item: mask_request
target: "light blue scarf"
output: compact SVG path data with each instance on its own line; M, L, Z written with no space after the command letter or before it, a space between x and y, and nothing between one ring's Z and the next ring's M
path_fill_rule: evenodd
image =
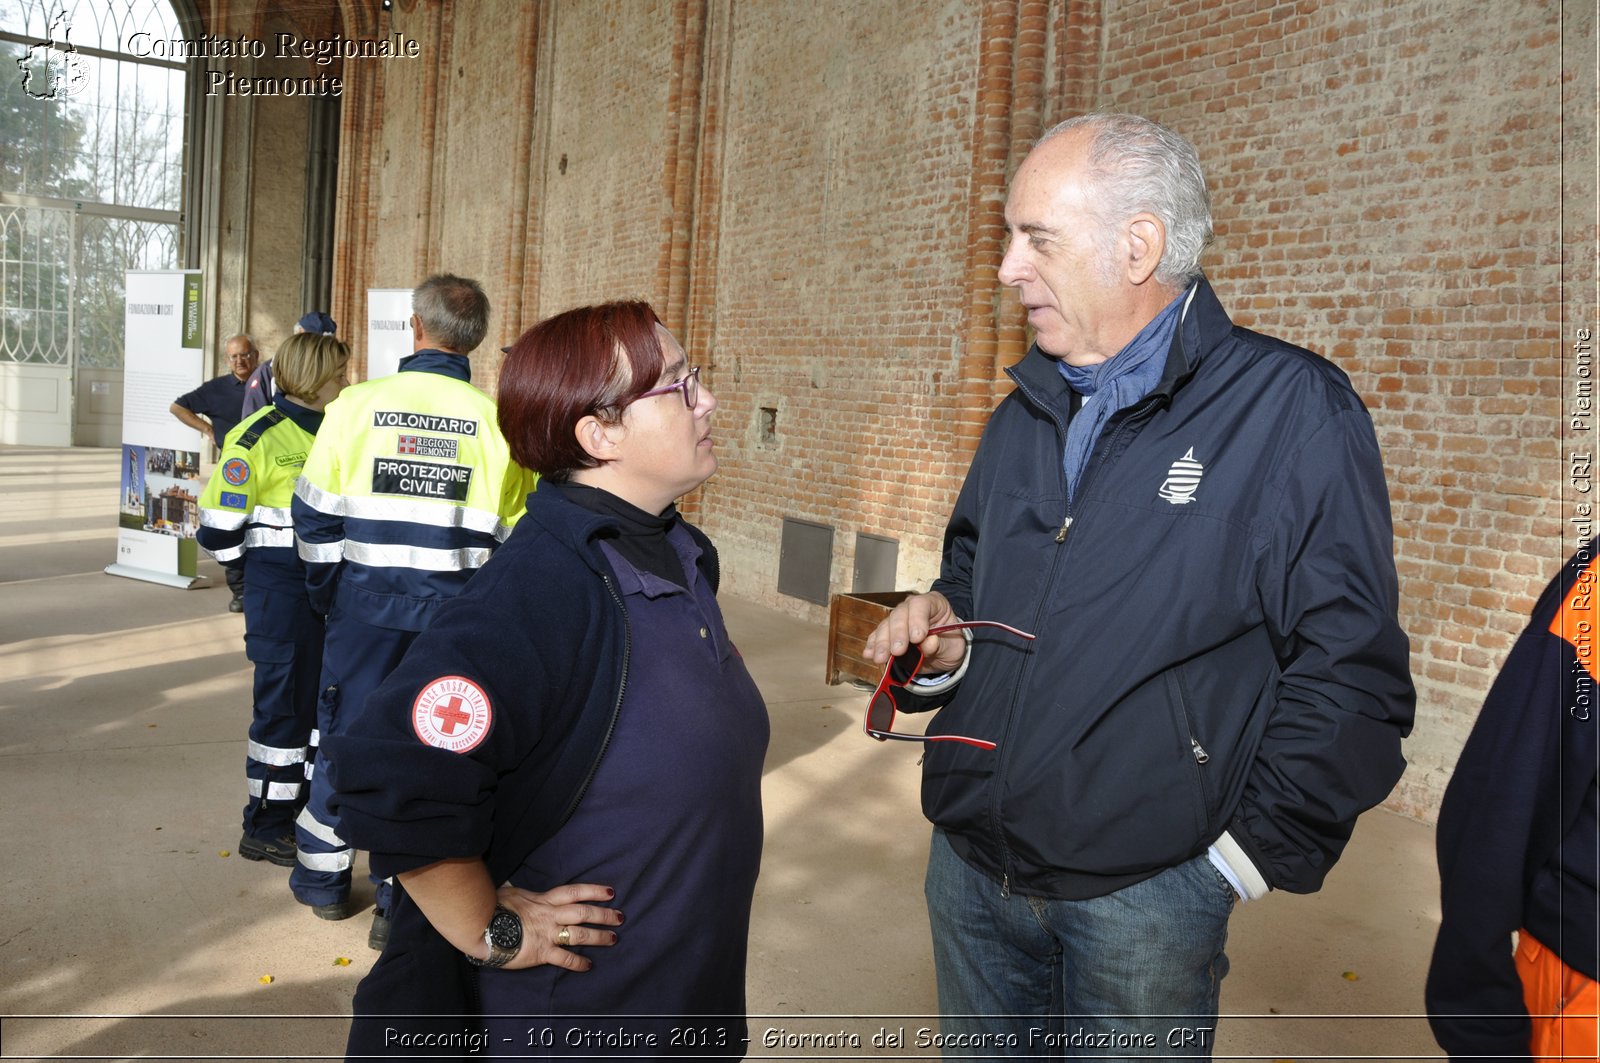
M1069 424L1063 462L1067 479L1069 504L1075 496L1078 483L1101 432L1113 414L1136 403L1150 393L1160 382L1174 333L1180 321L1188 295L1187 290L1171 302L1113 357L1103 362L1086 366L1073 366L1062 360L1057 363L1058 369L1071 388L1085 397L1081 407Z

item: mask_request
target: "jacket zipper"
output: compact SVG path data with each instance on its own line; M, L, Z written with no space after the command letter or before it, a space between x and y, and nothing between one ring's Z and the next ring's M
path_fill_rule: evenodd
M1182 735L1188 739L1192 758L1196 765L1195 781L1196 795L1199 802L1201 827L1205 831L1212 830L1211 802L1205 767L1211 758L1210 754L1195 736L1193 722L1188 708L1189 698L1180 677L1175 678L1178 719L1174 722L1182 727Z
M1111 434L1106 440L1106 446L1103 453L1109 454L1128 424L1142 411L1145 405L1142 401L1139 406L1131 408L1125 413L1120 411L1111 418L1106 427ZM1064 467L1062 471L1063 492L1066 503L1066 509L1062 524L1052 540L1056 543L1064 543L1070 528L1074 522L1073 506L1066 480L1066 475ZM1079 494L1083 493L1092 480L1092 476L1105 462L1104 456L1098 461L1093 460L1091 454L1091 461L1079 483ZM1052 418L1056 423L1064 441L1066 428L1051 412ZM1050 409L1029 394L1029 398L1043 409ZM1019 389L1027 393L1027 389L1019 383ZM1101 450L1097 440L1096 450Z
M998 803L1001 786L995 785L990 802L990 829L999 846L1001 861L1000 897L1004 900L1011 896L1010 879L1011 856L1000 821ZM1025 685L1026 672L1031 666L1031 657L1023 663L1014 688L1006 722L1001 738L1000 762L995 777L998 784L1006 766L1011 724L1016 714L1018 700ZM1054 408L1038 399L1023 381L1013 376L1019 390L1038 408L1048 414L1058 431L1058 441L1064 446L1067 427ZM1050 589L1054 586L1055 576L1061 563L1062 552L1052 552L1050 567L1044 583L1047 592L1040 597L1033 620L1034 630L1039 630L1043 620ZM1064 543L1073 519L1069 500L1062 525L1053 538L1056 543ZM1057 461L1064 500L1068 497L1066 473L1062 463Z
M998 799L1000 787L996 786L990 802L991 830L1000 848L1002 877L1000 887L1000 899L1009 899L1011 855L999 822ZM1028 400L1049 416L1058 429L1058 442L1063 448L1068 428L1051 405L1041 401L1017 375L1008 373ZM1069 530L1075 519L1064 465L1058 461L1065 505L1064 522L1052 538L1056 544L1065 544ZM1140 413L1150 405L1142 402L1126 414L1114 414L1106 428L1111 431L1104 454L1112 453L1112 447L1136 413ZM1061 551L1052 552L1051 565L1045 581L1046 594L1041 596L1034 618L1035 631L1041 627L1045 608L1063 555ZM1019 672L1002 740L1009 738L1010 724L1015 715L1017 701L1024 685L1024 675ZM1080 493L1089 485L1092 476L1105 463L1105 457L1096 462L1091 456L1091 462L1079 484ZM1210 757L1196 744L1197 756ZM1007 763L1003 754L999 768L1004 769ZM1031 663L1031 657L1022 667L1025 671ZM1001 771L996 771L997 782Z
M602 572L601 578L622 616L624 635L624 653L618 690L601 746L576 794L562 814L555 828L550 832L551 836L571 818L589 788L612 738L626 690L631 653L631 633L625 606L610 577Z

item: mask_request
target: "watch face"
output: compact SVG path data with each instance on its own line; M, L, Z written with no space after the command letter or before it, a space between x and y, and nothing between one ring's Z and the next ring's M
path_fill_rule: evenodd
M495 912L488 925L488 937L496 947L514 951L520 948L523 935L522 923L517 915L508 909L500 907Z

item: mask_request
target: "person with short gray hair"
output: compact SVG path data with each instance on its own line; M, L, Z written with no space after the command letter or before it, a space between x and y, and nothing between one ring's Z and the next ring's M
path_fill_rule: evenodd
M929 592L908 597L868 638L865 655L887 669L868 706L868 736L924 743L922 802L934 830L925 886L945 1040L967 1058L994 1056L1210 1057L1231 912L1239 901L1318 889L1349 839L1356 816L1385 798L1405 767L1400 747L1415 714L1407 637L1400 627L1387 488L1372 420L1343 372L1308 350L1234 326L1198 265L1213 226L1197 151L1174 131L1137 115L1091 114L1060 124L1039 141L1015 173L1005 210L1009 241L997 277L1018 291L1035 343L1009 374L1017 387L992 414L945 532L942 573ZM938 711L921 735L892 730L896 711Z
M174 400L168 410L184 425L210 437L219 449L223 446L226 435L242 420L241 409L247 381L258 364L259 354L253 339L249 335L241 333L228 337L224 344L224 357L229 370Z
M1092 211L1102 224L1094 232L1102 252L1109 250L1104 242L1116 221L1146 211L1158 217L1165 228L1165 245L1153 278L1167 289L1185 289L1201 276L1200 257L1214 238L1210 199L1196 150L1186 139L1164 126L1131 114L1090 114L1063 121L1045 132L1038 145L1077 129L1091 133L1085 185L1096 205Z
M482 288L476 281L449 274L438 274L430 277L412 291L413 328L419 327L431 337L436 347L464 355L469 354L481 344L487 331L489 302Z

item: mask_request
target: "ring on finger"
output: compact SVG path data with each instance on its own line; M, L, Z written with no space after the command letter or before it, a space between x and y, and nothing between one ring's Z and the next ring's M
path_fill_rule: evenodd
M557 944L564 947L572 945L570 926L563 926L556 935L555 939Z

